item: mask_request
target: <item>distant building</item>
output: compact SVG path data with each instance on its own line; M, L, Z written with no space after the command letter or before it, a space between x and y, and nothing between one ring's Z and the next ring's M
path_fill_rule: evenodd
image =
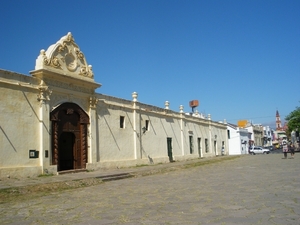
M277 109L276 112L276 130L282 130L282 125L280 115Z
M248 131L250 135L250 140L249 140L251 147L252 145L257 146L262 146L264 142L263 126L259 124L253 125L254 124L250 124L244 129L248 130Z
M235 155L248 154L249 142L249 134L248 130L237 126L233 124L228 123L227 126L227 133L229 150L228 151L229 155Z
M272 140L273 142L273 138L272 129L268 126L264 126L263 129L263 146L271 146L273 145Z
M287 128L287 124L285 123L283 128L279 112L276 109L276 129L273 133L272 144L278 148L282 143L283 140L287 139L286 132Z
M287 140L287 136L285 131L283 130L277 130L273 132L273 137L272 144L278 147L281 145L282 145L282 141L285 140Z

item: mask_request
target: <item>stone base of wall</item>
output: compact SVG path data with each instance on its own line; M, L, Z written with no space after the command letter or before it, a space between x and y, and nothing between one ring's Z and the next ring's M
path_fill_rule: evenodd
M89 163L86 164L87 171L88 170L107 169L120 168L124 168L133 167L141 165L149 165L163 163L169 163L169 159L168 157L154 158L150 158L149 156L149 158L133 160L112 161L101 161L93 164Z
M125 168L138 166L145 165L152 165L164 163L170 163L169 159L170 158L166 157L152 158L150 157L148 158L133 160L111 161L101 161L93 164L91 163L86 164L87 171L88 170L108 169L121 168ZM183 156L175 156L173 157L175 161L184 161L199 158L199 156L197 155L187 155Z
M187 155L181 156L183 155L177 156L175 156L174 159L176 161L184 161L188 160L195 159L199 158L199 155L195 155L197 154L193 155Z
M217 155L216 154L215 152L207 152L209 153L204 152L203 155L204 158L215 157L215 156L220 156L221 155L221 151L220 153L219 151Z
M23 178L32 177L36 177L42 174L42 167L40 166L37 166L33 167L10 167L0 168L0 178Z
M58 174L57 169L57 165L51 165L46 167L45 167L43 171L43 174L47 175L54 174L52 175L57 175Z

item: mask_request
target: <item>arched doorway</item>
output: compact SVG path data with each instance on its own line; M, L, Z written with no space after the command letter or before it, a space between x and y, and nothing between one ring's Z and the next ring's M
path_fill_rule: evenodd
M54 109L50 114L50 118L52 122L52 165L57 165L57 170L59 171L70 170L85 169L87 161L87 125L89 122L89 118L87 114L77 105L73 103L65 103Z

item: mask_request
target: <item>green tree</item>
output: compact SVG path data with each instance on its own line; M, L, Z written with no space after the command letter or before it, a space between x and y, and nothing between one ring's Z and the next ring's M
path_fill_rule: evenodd
M288 132L291 133L291 131L298 129L300 132L300 107L295 107L297 108L293 111L289 113L290 114L286 116L285 119L286 120L288 121Z

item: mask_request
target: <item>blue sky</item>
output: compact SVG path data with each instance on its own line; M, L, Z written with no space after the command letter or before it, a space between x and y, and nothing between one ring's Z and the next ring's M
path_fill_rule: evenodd
M242 0L237 1L233 0L127 0L53 1L39 0L23 1L12 0L1 2L0 13L0 25L1 31L0 40L0 68L20 73L27 74L34 69L36 59L41 49L46 49L69 32L73 34L75 41L85 55L88 64L92 64L96 82L103 84L96 92L130 100L132 91L139 94L138 101L163 108L166 100L170 102L170 108L175 111L179 111L179 105L183 105L186 112L190 112L189 101L196 99L201 103L197 111L210 115L214 121L224 120L236 124L239 119L246 119L258 123L275 125L275 114L278 109L282 119L300 104L300 0Z

